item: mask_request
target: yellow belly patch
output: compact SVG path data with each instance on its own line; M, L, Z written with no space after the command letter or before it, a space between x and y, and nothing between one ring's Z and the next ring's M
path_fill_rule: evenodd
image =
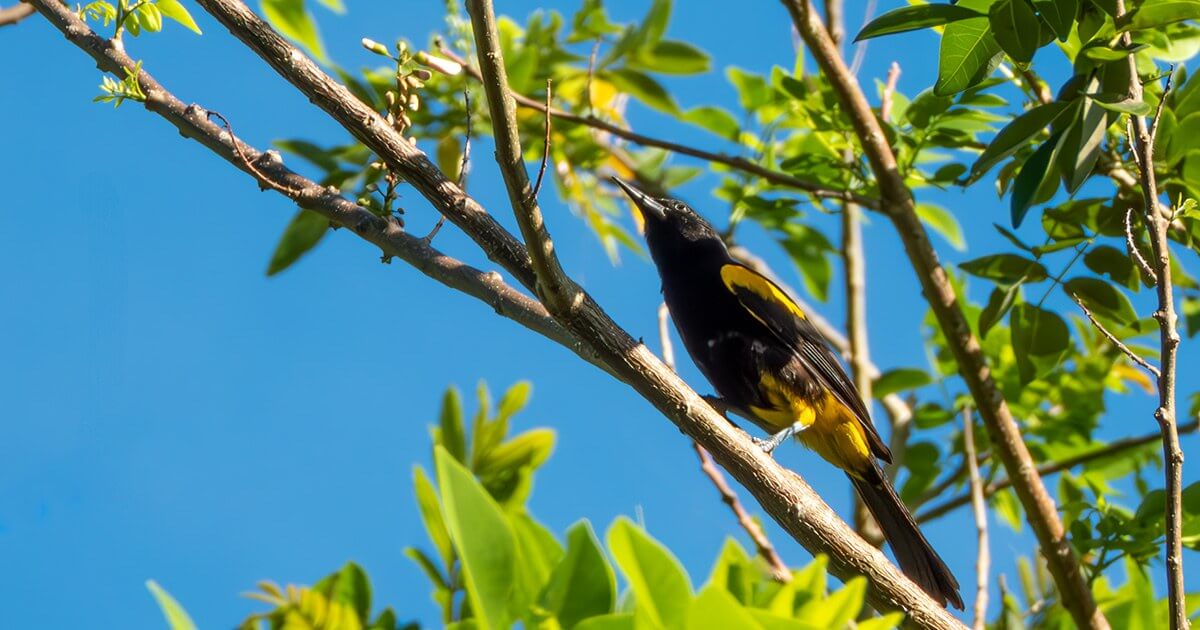
M780 431L796 423L804 429L796 435L803 444L834 465L853 474L870 466L873 460L865 431L855 414L828 392L819 401L810 401L800 396L770 375L763 375L759 385L771 407L751 407L752 411L763 421Z

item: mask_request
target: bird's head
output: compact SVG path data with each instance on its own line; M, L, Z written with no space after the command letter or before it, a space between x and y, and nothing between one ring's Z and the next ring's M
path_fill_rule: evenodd
M611 178L625 193L639 210L644 222L646 239L652 251L665 247L693 245L724 246L720 236L710 224L683 201L665 197L654 197L618 177Z

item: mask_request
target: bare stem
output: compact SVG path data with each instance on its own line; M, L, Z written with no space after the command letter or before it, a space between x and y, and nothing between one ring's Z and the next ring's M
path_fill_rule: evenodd
M1081 309L1095 328L1105 336L1110 343L1124 354L1131 360L1145 369L1158 379L1162 378L1159 368L1158 368L1136 353L1103 326L1076 294L1070 294L1071 298Z
M1183 568L1182 541L1182 468L1184 457L1179 441L1176 406L1177 353L1180 342L1175 305L1168 233L1172 218L1160 210L1153 152L1154 148L1153 138L1162 110L1161 103L1150 125L1141 116L1132 116L1131 150L1137 158L1144 204L1143 211L1153 255L1150 265L1157 279L1158 308L1153 315L1159 323L1161 372L1158 378L1159 403L1154 415L1159 425L1163 448L1166 503L1165 508L1165 560L1168 589L1170 627L1174 630L1186 630L1189 626ZM1135 56L1131 55L1128 61L1131 74L1130 97L1135 102L1143 100L1143 88L1139 77ZM1126 14L1126 0L1116 0L1116 13L1118 21ZM1132 42L1132 35L1126 31L1121 37L1122 44L1129 46ZM1170 85L1169 77L1161 99L1165 101Z
M532 195L536 199L539 194L550 155L551 145L551 123L552 117L547 113L545 117L543 155L533 189ZM550 110L552 95L552 80L548 78L546 84L546 110Z

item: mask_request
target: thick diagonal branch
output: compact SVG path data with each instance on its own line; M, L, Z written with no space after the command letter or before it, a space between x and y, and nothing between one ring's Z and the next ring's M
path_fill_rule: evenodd
M33 7L29 4L23 3L19 3L12 6L0 8L0 27L13 25L32 15L35 12Z
M868 103L859 83L846 66L810 0L783 0L802 38L833 88L853 126L881 191L882 212L892 221L898 232L927 299L959 367L960 372L988 429L994 448L1014 482L1015 489L1046 558L1064 603L1078 626L1088 628L1108 628L1108 623L1096 605L1075 554L1068 541L1055 504L1036 471L1033 461L1015 420L992 376L978 339L972 332L946 273L939 261L924 227L916 215L913 196L898 169L896 159L880 123Z

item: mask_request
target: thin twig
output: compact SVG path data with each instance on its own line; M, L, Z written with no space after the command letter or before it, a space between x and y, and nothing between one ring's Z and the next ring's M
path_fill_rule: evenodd
M533 189L532 194L535 199L538 197L550 155L551 147L551 123L552 117L549 113L545 114L543 155ZM552 90L552 79L547 78L546 85L546 91L545 108L547 112L551 110Z
M911 265L955 359L964 382L975 401L996 452L1007 470L1017 481L1014 486L1067 609L1078 626L1086 628L1108 628L1108 623L1097 605L1059 515L1058 506L1040 478L1016 420L990 370L979 338L973 333L954 288L931 245L927 230L916 214L915 199L900 170L892 147L858 80L841 58L811 0L783 0L796 28L851 123L880 191L881 211L895 226Z
M9 7L0 8L0 27L8 26L16 24L33 14L35 11L32 5L22 2Z
M1125 215L1124 222L1125 235L1127 248L1131 257L1135 260L1139 267L1150 280L1153 284L1157 284L1158 280L1157 275L1145 259L1137 246L1136 240L1133 233L1132 220L1133 208L1128 208Z
M1126 451L1161 440L1161 432L1151 434L1118 440L1096 449L1088 451L1057 461L1044 464L1037 468L1037 472L1044 477L1087 463L1120 455ZM940 517L970 502L970 493L963 493L919 513L915 518L920 524ZM1012 486L1011 479L1005 478L988 484L984 489L984 494L989 497ZM1179 426L1179 433L1186 434L1200 429L1200 422L1195 421Z
M473 117L469 88L464 85L463 93L465 112L465 131L463 149L456 184L459 189L465 191L467 173L470 163ZM439 217L433 228L424 238L426 243L431 243L442 228L446 218L444 214L439 211Z
M702 471L718 491L721 499L732 511L738 523L750 537L758 553L768 565L773 579L782 583L791 581L792 575L790 570L780 557L761 527L747 512L708 452L698 443L693 440L692 445L700 460ZM665 365L672 370L676 369L674 351L669 332L669 311L666 304L661 303L657 312L657 319L662 358Z
M864 62L870 40L866 39L857 42L852 60L850 66L850 72L854 75L858 74ZM863 19L860 27L860 31L868 25L874 16L876 5L876 0L867 0L863 15Z
M968 464L970 491L977 537L976 577L977 581L973 626L973 630L984 630L986 626L986 616L988 605L988 584L990 572L990 557L987 507L983 491L983 483L976 460L976 450L974 440L974 419L969 406L963 409L963 433L965 460Z
M676 153L724 165L762 178L770 183L803 191L819 199L839 199L852 201L864 207L879 209L879 199L826 187L777 171L767 168L747 159L709 151L641 134L590 115L580 115L557 108L550 108L549 114L561 120L594 128L643 146L660 148ZM452 50L443 47L438 50L441 55L463 66L465 74L476 80L483 80L480 71ZM519 106L547 113L545 105L540 100L510 91L511 97Z
M282 193L290 197L296 196L299 191L294 190L287 186L279 183L258 169L252 161L243 152L243 143L237 139L230 123L222 114L213 110L206 110L206 116L217 118L223 125L229 136L231 144L246 168L259 180L260 184ZM260 158L270 156L270 152L260 154Z
M585 86L586 110L588 118L594 116L593 94L592 90L593 86L594 74L598 54L602 39L598 36L594 42L589 57L589 61ZM549 103L547 103L547 113L549 110Z
M1136 353L1103 326L1077 295L1073 293L1069 293L1069 297L1077 304L1087 317L1094 327L1106 337L1110 343L1124 354L1131 360L1152 374L1156 379L1161 377L1161 372L1158 368Z
M901 72L901 68L898 62L893 61L890 65L885 84L881 97L880 117L882 121L886 123L890 121L894 95Z

